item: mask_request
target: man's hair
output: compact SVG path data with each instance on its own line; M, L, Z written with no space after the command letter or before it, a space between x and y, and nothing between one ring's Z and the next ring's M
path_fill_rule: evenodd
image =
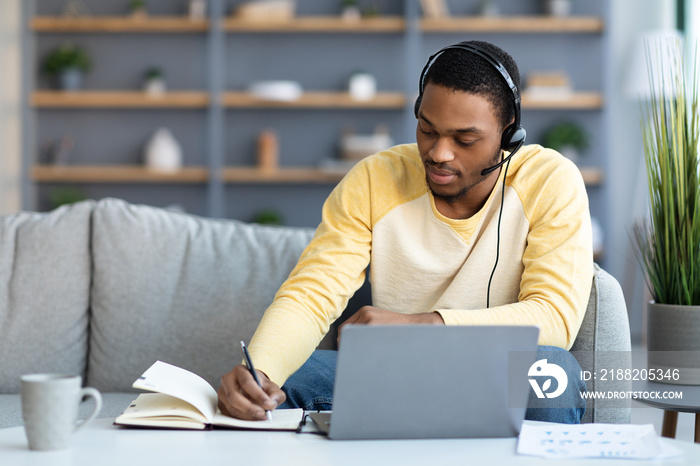
M511 122L514 116L514 98L513 93L500 72L491 64L483 58L467 50L461 49L448 49L438 56L430 67L425 77L425 85L431 83L445 87L452 90L483 96L494 106L496 117L504 128ZM500 61L509 73L520 94L520 75L517 65L511 56L500 48L490 43L481 41L467 41L466 43L473 45L485 50Z

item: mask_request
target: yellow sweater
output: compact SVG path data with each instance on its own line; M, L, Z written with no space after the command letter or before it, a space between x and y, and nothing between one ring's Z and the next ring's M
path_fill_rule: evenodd
M503 169L495 188L481 210L468 220L448 219L438 212L425 179L425 172L415 143L383 151L359 162L332 192L323 207L322 220L315 235L264 316L249 346L255 365L280 387L308 358L363 281L370 262L373 306L406 313L439 312L447 325L539 325L541 344L570 348L578 332L589 297L593 272L591 228L586 190L577 166L554 151L535 145L524 146L511 160L507 176L501 231L500 259L491 287L490 308L486 308L487 283L496 257L498 211L500 206Z

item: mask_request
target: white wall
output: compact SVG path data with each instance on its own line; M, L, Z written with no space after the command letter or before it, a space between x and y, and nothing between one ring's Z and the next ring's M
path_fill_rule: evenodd
M645 303L647 299L646 286L631 245L630 235L634 220L644 217L647 207L647 192L640 120L640 103L625 96L625 83L628 78L629 59L635 42L642 31L675 28L675 0L611 0L610 46L610 66L612 91L608 102L611 121L608 170L606 177L607 188L610 195L606 268L622 285L629 311L633 338L639 341L644 333Z
M21 23L20 0L0 0L0 213L5 213L18 211L21 205L20 192L21 122L20 101L21 91L20 80L21 72L20 59Z

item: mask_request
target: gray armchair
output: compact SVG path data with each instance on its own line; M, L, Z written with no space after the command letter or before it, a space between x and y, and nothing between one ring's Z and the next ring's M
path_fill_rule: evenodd
M598 368L598 375L601 369L617 369L624 364L629 364L631 357L630 331L626 303L620 286L616 279L596 264L591 293L585 316L577 337L571 349L572 354L576 357L583 370L594 374ZM604 400L587 399L586 412L581 422L616 423L629 423L631 415L631 403L630 399ZM627 381L601 381L592 377L587 382L588 391L630 391L631 384Z

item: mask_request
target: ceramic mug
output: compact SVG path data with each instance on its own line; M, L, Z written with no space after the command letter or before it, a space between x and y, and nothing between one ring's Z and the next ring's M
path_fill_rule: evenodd
M30 450L61 450L69 447L71 437L76 430L84 426L98 414L102 406L102 397L95 388L81 388L82 377L57 374L29 374L21 376L21 389L22 411L26 433ZM95 406L92 412L85 420L79 421L78 416L79 406L85 396L95 399Z

